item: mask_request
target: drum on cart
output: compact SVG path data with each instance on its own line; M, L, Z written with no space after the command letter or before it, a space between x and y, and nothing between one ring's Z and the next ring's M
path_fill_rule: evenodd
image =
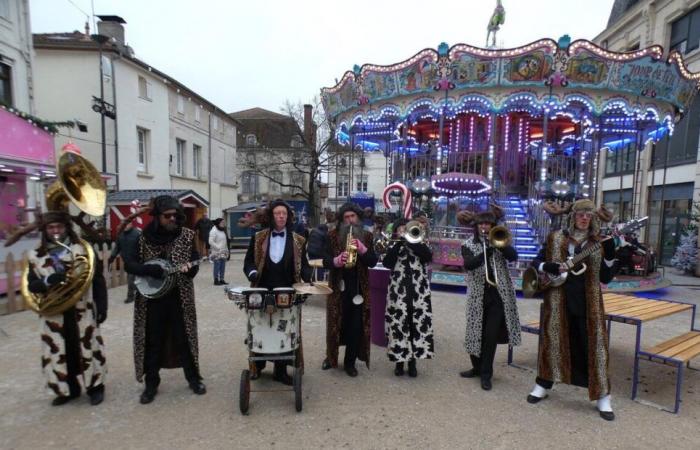
M247 322L245 343L249 351L248 362L253 363L257 361L289 361L294 367L292 390L295 394L295 406L297 411L302 411L301 369L296 367L296 351L301 344L301 311L306 295L298 293L291 287L283 287L274 289L241 287L226 287L225 291L229 299L246 312ZM251 371L247 369L241 373L239 400L239 408L242 414L248 414L250 392L265 392L265 390L251 390Z

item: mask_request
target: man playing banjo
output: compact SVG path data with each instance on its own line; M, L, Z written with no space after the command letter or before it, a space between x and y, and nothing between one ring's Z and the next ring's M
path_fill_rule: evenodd
M183 226L185 216L181 204L173 197L164 194L153 199L148 209L153 219L146 227L139 241L135 260L126 261L126 271L135 275L163 279L169 276L174 277L173 287L159 297L147 299L140 291L136 293L134 319L134 354L136 377L140 383L145 378L146 387L139 400L143 405L153 401L160 383L159 368L182 368L192 391L199 395L206 394L206 389L199 372L197 327L193 280L198 271L198 266L189 263L198 259L198 253L195 248L193 231ZM169 275L161 266L147 263L154 258L163 258L180 270Z

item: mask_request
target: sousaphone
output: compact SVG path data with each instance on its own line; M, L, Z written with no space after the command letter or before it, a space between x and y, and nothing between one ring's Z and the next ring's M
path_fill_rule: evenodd
M103 216L106 205L106 186L100 174L92 164L76 152L65 151L60 157L57 163L57 180L49 186L45 194L47 210L68 212L69 203L72 203L82 211L93 216ZM35 294L28 290L28 281L29 265L27 260L23 261L23 266L20 289L25 302L29 308L43 316L48 316L60 314L72 307L84 296L90 286L95 273L95 253L90 243L82 238L77 242L82 248L82 252L74 252L66 245L72 256L72 260L66 272L66 278L64 282L50 287L46 293Z

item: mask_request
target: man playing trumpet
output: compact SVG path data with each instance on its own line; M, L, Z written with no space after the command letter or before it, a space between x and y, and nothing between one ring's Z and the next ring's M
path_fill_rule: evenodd
M615 248L613 239L600 240L600 221L610 221L611 214L602 208L596 211L594 203L586 198L575 202L570 210L547 210L554 215L568 213L568 222L564 222L562 229L551 233L532 265L538 270L555 276L568 271L563 262L569 257L578 254L588 246L601 242L602 252L593 252L579 265L570 270L563 285L548 289L544 295L544 309L536 385L527 398L528 403L537 403L547 397L547 392L556 381L588 388L589 400L596 400L600 416L606 420L614 420L611 402L608 369L608 345L605 327L605 315L600 283L610 283L615 273Z
M462 248L462 253L467 282L467 309L465 347L470 356L472 369L460 373L461 377L470 378L480 377L482 389L489 391L492 387L493 364L497 343L508 343L514 346L521 342L520 325L513 284L506 264L517 260L517 252L510 244L510 238L503 236L504 240L499 242L492 242L489 235L503 214L499 207L494 206L493 210L474 214L465 210L458 214L458 221L465 226L474 225L474 236L467 239Z

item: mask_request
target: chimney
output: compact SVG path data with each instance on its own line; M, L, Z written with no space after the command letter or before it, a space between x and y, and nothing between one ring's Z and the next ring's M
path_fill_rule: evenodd
M312 105L306 104L302 107L304 107L304 138L307 144L308 145L313 148L315 145L315 125L312 119L312 113L313 109Z
M125 34L124 25L127 23L124 19L118 16L110 15L98 15L100 22L97 23L98 34L113 38L120 47L125 46Z

